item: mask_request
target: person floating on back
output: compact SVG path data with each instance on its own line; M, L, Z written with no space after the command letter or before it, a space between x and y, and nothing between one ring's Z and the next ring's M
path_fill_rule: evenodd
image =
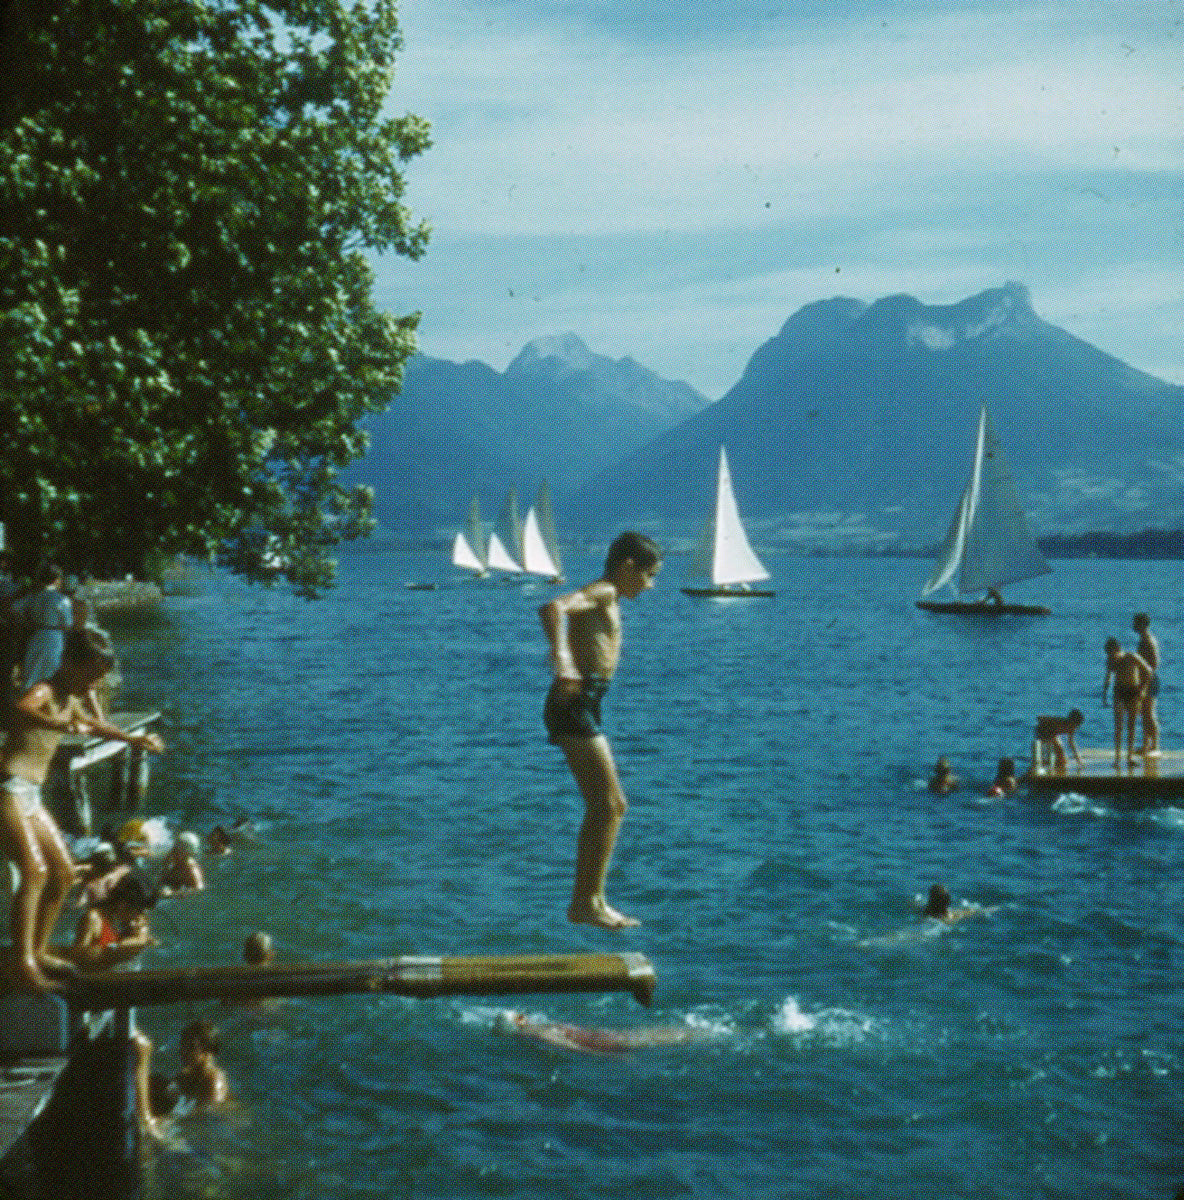
M538 612L551 649L553 680L544 707L544 722L551 741L561 747L586 804L579 836L572 899L568 912L569 921L615 928L638 925L638 921L611 908L605 896L605 878L617 835L627 807L608 740L601 730L601 704L618 662L621 644L620 598L635 599L652 586L662 566L662 553L654 542L640 534L625 531L609 547L602 578L541 606Z
M155 734L129 734L96 715L87 702L92 689L114 665L115 658L105 633L90 629L72 629L65 636L61 661L51 678L28 689L5 711L5 741L0 752L0 845L21 876L12 901L11 918L15 981L29 988L51 987L51 975L72 975L74 966L49 951L50 938L67 893L74 880L74 864L57 825L41 802L41 790L57 747L66 733L93 733L160 753L164 746Z
M1037 756L1031 767L1034 772L1051 757L1057 772L1063 773L1067 765L1065 748L1060 739L1065 738L1076 763L1080 767L1082 763L1074 738L1084 719L1083 713L1075 708L1065 716L1042 715L1038 717L1033 735L1037 745Z
M1133 765L1136 761L1133 743L1135 723L1154 672L1151 666L1136 652L1124 650L1116 638L1110 637L1104 644L1107 662L1102 691L1102 704L1106 705L1108 685L1112 676L1114 680L1113 692L1115 763L1116 768L1121 762L1123 718L1126 717L1128 763Z
M1156 700L1160 691L1160 647L1157 639L1150 631L1150 616L1146 613L1135 613L1132 622L1132 628L1139 636L1136 651L1152 670L1151 678L1142 698L1141 705L1143 740L1141 751L1149 757L1160 756L1159 741L1159 724L1156 709Z

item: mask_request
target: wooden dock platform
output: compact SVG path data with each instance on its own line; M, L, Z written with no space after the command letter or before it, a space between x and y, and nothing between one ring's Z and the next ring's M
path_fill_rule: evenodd
M1063 773L1049 767L1024 779L1034 794L1063 794L1069 792L1090 796L1108 796L1146 805L1184 798L1184 750L1165 749L1158 757L1136 755L1133 764L1124 757L1116 766L1112 748L1080 748L1082 765L1078 768L1071 755Z

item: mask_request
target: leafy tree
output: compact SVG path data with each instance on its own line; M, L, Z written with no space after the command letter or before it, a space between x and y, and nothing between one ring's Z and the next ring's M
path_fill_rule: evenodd
M332 581L334 544L372 529L370 492L341 485L338 471L366 448L359 420L390 402L413 344L417 315L396 318L375 309L366 250L420 256L428 233L403 206L404 164L429 146L427 125L413 114L393 119L382 113L401 39L391 0L4 0L0 151L0 516L19 563L50 553L77 571L139 572L151 555L210 555L251 579L282 576L309 596Z

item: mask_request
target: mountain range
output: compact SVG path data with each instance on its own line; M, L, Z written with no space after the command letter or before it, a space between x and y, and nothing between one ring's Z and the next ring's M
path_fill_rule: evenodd
M544 477L559 497L709 404L709 400L686 384L668 381L628 357L617 360L594 353L574 334L530 341L502 373L477 360L460 363L418 355L408 362L401 393L387 410L366 419L372 446L364 459L351 467L346 481L367 483L375 488L378 521L387 529L419 532L458 523L468 511L471 496L478 495L486 515L494 512L511 485L528 499Z
M741 511L756 543L832 549L912 548L940 542L968 474L979 407L986 403L1036 534L1098 529L1123 531L1184 525L1184 389L1142 373L1036 315L1025 287L1011 283L941 307L899 294L868 303L840 297L807 304L756 350L738 382L716 404L625 359L616 361L593 354L574 336L531 342L502 375L482 364L413 359L402 396L373 428L374 447L360 474L379 488L379 520L397 528L463 514L470 492L529 486L542 474L559 483L561 526L597 536L628 523L672 537L691 534L710 505L719 446L726 443ZM423 485L383 511L382 493L403 470Z

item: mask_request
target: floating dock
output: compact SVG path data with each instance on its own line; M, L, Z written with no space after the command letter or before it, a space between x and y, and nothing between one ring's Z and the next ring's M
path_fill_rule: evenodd
M1027 786L1034 794L1061 794L1072 792L1088 796L1108 796L1143 805L1149 805L1175 799L1184 799L1184 750L1163 750L1159 756L1135 755L1132 762L1124 755L1116 765L1112 748L1080 748L1082 764L1079 768L1071 756L1063 772L1049 766L1026 777Z

